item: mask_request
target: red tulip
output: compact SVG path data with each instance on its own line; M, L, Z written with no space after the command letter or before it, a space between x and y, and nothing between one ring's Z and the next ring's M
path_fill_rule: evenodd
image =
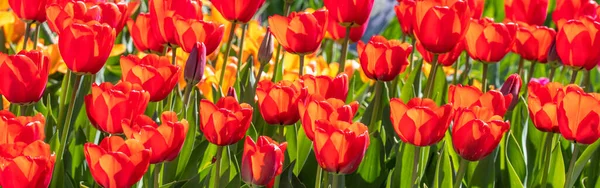
M316 123L315 136L313 144L315 155L319 166L326 171L338 174L350 174L356 171L362 161L370 142L368 128L360 122L351 123L344 121L335 121L331 122L327 120L317 120Z
M55 4L49 5L46 9L48 24L53 31L60 34L70 25L76 23L83 24L95 21L102 24L106 24L115 29L117 34L122 30L126 23L128 16L126 15L128 7L128 5L124 3L97 2L89 5L81 1L70 1L63 4ZM114 43L114 39L110 41Z
M594 93L585 93L578 85L570 85L565 88L565 95L558 107L557 116L559 129L564 138L581 144L591 144L600 138L600 128L599 124L600 120L600 94Z
M120 58L122 73L122 81L128 82L141 85L143 89L149 93L150 97L150 101L155 102L163 100L173 89L177 83L182 70L179 66L171 64L169 58L159 56L154 54L150 54L141 59L135 55L123 56Z
M557 26L558 29L560 30L565 23L570 20L575 19L581 19L584 17L588 17L594 20L597 16L596 10L598 5L595 1L591 0L557 0L555 9L552 14L552 19Z
M504 4L506 19L513 22L522 22L533 25L543 25L546 19L548 6L548 0L505 0Z
M600 58L600 53L596 52L600 47L600 23L594 21L590 18L585 17L584 19L578 20L571 20L565 23L556 35L556 51L563 65L579 70L584 68L590 70L596 66Z
M413 30L415 19L415 4L416 6L415 0L399 0L399 5L395 6L394 9L396 13L397 18L400 24L403 34L411 36L413 35Z
M414 34L416 38L423 46L426 50L435 53L446 53L452 51L458 43L462 42L469 25L469 21L470 13L466 3L463 0L459 0L450 5L432 1L416 1L415 10Z
M148 168L152 152L150 149L145 149L143 145L138 140L134 139L124 140L120 137L116 136L105 137L98 146L92 143L86 143L84 146L85 157L89 167L91 174L94 179L100 186L108 188L127 187L131 187L132 186L143 177Z
M92 86L90 94L86 95L84 99L88 118L93 126L102 131L113 134L120 133L124 133L120 122L124 119L132 119L144 113L150 97L148 93L143 90L141 86L127 82L120 82L115 85L108 82L105 82L98 86L95 82Z
M37 140L45 140L44 126L45 128L45 119L42 114L38 114L34 116L16 116L9 111L5 110L0 110L0 144L13 144L18 142L22 142L26 144L29 144Z
M222 24L200 20L188 19L177 18L174 19L175 29L175 38L178 45L181 46L184 51L190 53L194 47L197 42L201 42L205 44L206 48L206 54L210 54L214 52L218 47L223 37L224 27Z
M133 42L136 48L140 51L148 52L149 51L159 53L163 53L164 47L152 32L148 26L152 23L149 14L145 13L141 13L136 17L135 21L131 19L127 21L127 25L129 29Z
M218 10L224 18L230 21L235 22L246 23L250 21L254 15L262 6L265 2L265 0L241 0L243 1L235 0L212 0L211 2L214 8Z
M91 22L87 24L81 24L75 23L68 26L59 34L59 51L65 63L70 70L76 73L85 74L96 74L103 67L111 52L115 38L115 31L109 25ZM77 43L77 48L72 45Z
M8 3L15 14L20 18L29 22L36 22L41 23L46 21L46 14L45 7L46 9L47 0L8 0Z
M242 157L241 172L242 180L247 183L253 185L264 186L266 185L277 176L282 173L283 165L285 158L284 152L285 152L287 146L286 142L280 144L265 136L259 136L257 142L254 142L251 137L246 137L244 145L244 149Z
M264 80L258 83L256 91L256 95L258 99L258 107L263 118L268 124L277 125L290 125L296 123L299 119L298 106L298 102L306 97L307 93L306 89L304 89L302 83L298 81L294 82L286 81L281 81L275 84L269 80Z
M468 6L470 10L472 20L473 19L480 19L482 16L485 3L485 0L466 0Z
M49 145L40 140L38 140L28 144L22 143L22 142L11 144L0 144L0 186L6 188L48 187L51 180L56 158L51 152Z
M457 111L457 116L452 128L452 139L454 148L458 155L467 160L472 161L476 161L482 159L494 151L500 142L504 133L505 133L511 128L508 122L502 120L502 116L496 115L493 109L484 107L475 106L475 107L467 109L464 108Z
M203 16L201 11L202 5L201 1L191 0L149 0L148 3L149 14L152 22L149 26L152 32L158 40L160 44L171 46L174 46L178 44L176 39L177 37L175 25L175 18L184 19L202 20ZM194 43L198 41L188 41Z
M442 65L445 66L452 66L457 60L465 49L465 47L464 43L459 43L453 50L447 53L440 54L436 54L438 55L437 63ZM426 62L431 63L435 54L432 53L426 50L425 49L421 44L421 43L417 41L416 46L416 48Z
M179 153L184 143L188 128L188 122L185 120L178 121L176 113L168 111L162 113L161 118L161 125L159 126L150 118L144 115L139 116L133 120L125 119L122 121L122 125L125 135L129 139L136 139L147 149L151 150L152 154L150 158L150 163L155 164L174 160Z
M442 106L438 107L433 100L429 99L413 98L406 105L399 99L395 98L390 101L390 118L395 131L403 142L406 142L420 147L432 145L442 140L449 126L453 111L451 104L446 104Z
M200 129L204 134L205 138L212 143L219 146L225 146L234 144L243 139L250 125L252 118L253 109L250 105L245 103L239 104L235 97L231 96L220 98L216 105L209 101L204 99L200 101Z
M7 55L0 53L0 93L2 93L6 99L12 103L19 104L31 104L40 100L43 94L47 84L49 71L48 69L49 63L49 59L47 56L43 55L41 51L22 51L15 55Z
M407 43L403 43L396 40L387 40L381 36L373 36L369 42L365 44L361 41L358 42L357 49L362 69L366 75L368 77L375 80L384 81L391 81L399 74L405 70L409 63L408 58L412 50L412 46Z
M546 132L550 132L559 133L560 131L558 125L557 114L558 106L562 101L565 94L564 93L562 84L555 82L544 84L537 82L531 81L528 85L528 89L529 93L528 95L527 102L531 119L534 125L538 130Z
M488 112L501 117L505 114L509 105L513 98L512 94L504 96L501 92L494 90L489 91L486 93L482 93L482 91L477 88L473 86L450 85L448 92L448 102L451 103L455 111L462 109L471 109L477 107L484 109Z
M347 28L340 25L330 16L329 15L326 28L327 32L332 39L337 41L340 42L344 42L340 40L343 40L345 37ZM352 27L350 31L350 35L349 37L350 41L355 42L359 41L362 37L368 25L368 20L364 24L356 27Z
M307 54L316 52L320 46L324 36L327 22L328 10L318 10L313 13L303 12L293 12L287 17L278 15L270 16L268 20L271 31L279 43L288 52L295 54Z
M332 79L331 77L324 75L319 76L309 75L303 75L301 78L303 82L303 86L307 89L308 94L311 98L320 99L324 99L335 98L340 100L345 101L347 97L349 86L348 77L344 72Z
M354 27L362 25L366 23L370 16L373 5L375 0L324 0L323 2L326 8L330 11L330 15L336 22L345 27L350 26Z
M517 26L512 23L495 23L491 18L486 18L479 20L472 20L466 35L465 40L468 54L474 59L486 63L493 63L501 61L504 57L512 48L515 41Z
M314 141L314 138L317 120L323 120L336 121L338 120L347 122L352 123L354 116L358 112L359 104L355 101L348 104L341 100L333 98L330 98L326 100L313 100L304 102L302 101L299 102L298 106L301 119L302 125L306 134L309 139Z
M556 33L553 29L542 26L532 26L520 25L517 31L516 38L515 42L512 48L512 51L518 53L522 58L527 60L534 61L542 63L546 63L548 59L547 59L550 48L555 38Z

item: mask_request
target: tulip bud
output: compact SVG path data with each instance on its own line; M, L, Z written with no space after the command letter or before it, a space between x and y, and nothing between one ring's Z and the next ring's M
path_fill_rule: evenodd
M541 78L533 78L529 81L531 82L535 82L538 83L542 86L544 86L548 84L549 82L550 84L550 80L547 78L543 77Z
M509 110L513 108L516 104L518 100L518 96L522 85L521 77L517 74L516 73L509 76L503 85L500 90L500 92L504 95L512 94L512 100L508 108Z
M268 27L258 52L258 59L262 66L268 63L272 58L273 53L274 49L272 33Z
M190 84L194 84L198 82L202 79L206 63L206 48L205 44L201 42L197 42L194 46L186 62L186 65L184 71L184 77L186 81Z
M237 101L238 99L235 88L233 87L229 87L228 89L227 96L229 96L234 97Z
M547 58L548 62L555 62L560 60L556 50L556 42L554 39L551 45L549 50L548 51Z

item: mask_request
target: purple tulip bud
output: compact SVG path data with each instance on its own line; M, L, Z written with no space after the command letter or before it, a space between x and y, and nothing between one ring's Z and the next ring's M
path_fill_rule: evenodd
M509 107L508 108L509 110L514 108L518 101L520 89L521 89L522 83L521 77L517 73L510 75L502 86L500 90L501 93L506 96L507 95L511 94L512 96L512 100Z
M530 82L536 82L543 86L544 86L549 83L550 83L550 80L547 78L544 77L540 78L532 78Z
M267 30L260 47L259 50L258 55L258 59L262 66L268 63L272 58L274 49L272 33L271 34L270 28L267 28Z
M194 84L198 82L202 79L204 72L206 64L206 48L205 44L201 42L197 42L194 46L186 62L185 68L184 71L184 76L185 80L189 83Z
M233 97L237 100L238 99L237 96L236 91L234 87L229 87L228 89L227 96L229 96Z

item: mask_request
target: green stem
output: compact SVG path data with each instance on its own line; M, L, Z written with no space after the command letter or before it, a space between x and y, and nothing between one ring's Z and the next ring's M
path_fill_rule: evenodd
M579 148L577 145L577 143L574 143L574 147L572 156L571 158L569 167L568 172L566 177L565 188L569 188L569 185L575 184L571 182L575 181L574 180L573 173L575 165L575 163L577 160L579 153Z
M28 109L29 105L19 105L20 107L20 116L27 116L28 114Z
M0 93L0 110L3 110L4 106L4 102L3 97Z
M220 188L220 181L221 159L223 151L223 146L217 146L216 160L215 165L215 178L214 187L216 188Z
M541 188L545 188L547 183L548 173L548 171L550 164L552 152L552 141L555 135L551 132L549 132L546 138L545 145L545 152L544 156L545 156L544 164L542 174Z
M456 84L458 76L458 72L459 64L460 60L458 60L454 63L453 67L454 65L454 71L452 84Z
M23 46L22 50L26 50L27 48L27 44L29 37L31 34L31 28L32 22L27 22L26 24L26 28L24 36Z
M248 24L244 24L240 27L242 28L242 32L240 38L240 39L238 42L239 51L237 55L238 65L237 63L236 79L235 84L236 88L240 88L241 89L236 92L240 92L240 96L242 96L242 92L245 92L241 86L240 87L241 78L240 73L242 69L242 64L247 60L242 60L243 53L244 47L244 43Z
M410 66L410 70L411 72L414 71L415 66L414 59L414 55L416 50L412 50L411 53L409 61ZM414 38L412 38L412 45L414 49L416 43L416 39ZM423 67L417 67L420 69Z
M520 57L519 60L518 68L517 73L517 74L522 75L523 75L524 61L524 59Z
M278 69L279 69L280 59L283 52L282 51L282 47L280 44L277 48L276 58L275 61L273 73L272 82L276 82L277 81Z
M229 56L231 50L231 46L233 39L235 36L235 29L237 25L236 22L232 22L229 34L229 36L228 40L226 44L226 51L223 61L221 65L221 71L218 88L221 88L220 91L222 91L222 84L224 79L225 72Z
M534 61L532 61L527 77L527 80L525 81L525 85L527 85L533 77L533 73L534 74L537 63Z
M329 188L329 173L323 173L323 184L325 188Z
M483 67L482 82L482 90L484 93L487 92L488 88L487 86L488 82L487 76L488 72L488 64L486 63L482 63Z
M158 163L160 164L155 164L154 173L154 187L158 188L159 186L160 188L160 177L161 169L163 165L162 163Z
M42 24L41 23L37 23L36 26L33 42L34 42L33 49L36 50L37 50L37 46L39 38L39 34L40 30Z
M436 77L439 64L437 62L438 58L438 54L434 54L433 59L431 63L431 69L429 74L425 92L424 95L425 98L432 98L431 93L433 89L435 83L435 79Z
M463 72L459 78L458 84L460 84L464 83L464 82L468 77L471 70L471 69L472 64L470 62L470 58L467 54L465 62L465 68Z
M576 81L579 71L574 69L571 77L570 84L574 84Z
M315 188L321 188L322 186L322 177L323 169L319 167L317 170L315 182Z
M584 88L586 92L594 92L592 91L591 78L591 71L585 71L584 77L582 85Z
M413 187L417 188L419 185L418 177L419 171L419 165L418 165L421 155L421 147L415 146L413 162L413 169L411 182L412 182Z
M557 67L555 66L553 66L551 65L550 73L548 79L549 77L550 82L552 82L554 78Z
M370 120L369 129L371 133L371 130L374 134L379 128L379 127L380 126L376 125L379 117L380 117L381 99L383 92L383 90L384 82L380 81L376 81L375 86L375 90L374 92L375 96L373 100L374 100L374 104L373 113Z
M343 188L344 180L344 175L342 174L332 174L334 173L330 174L333 176L332 179L332 188Z
M299 55L299 76L302 76L303 74L304 63L305 59L305 55Z
M257 87L257 86L260 81L260 79L262 75L266 64L261 64L259 68L258 74L257 74L253 88L255 92Z
M461 160L460 164L453 187L456 188L460 188L462 181L463 178L466 172L469 162L470 161L463 159L459 159Z
M167 108L168 109L171 111L173 110L172 104L174 95L176 90L178 90L178 86L176 86L168 95L164 100L166 100ZM172 55L172 64L175 65L176 65L176 57L177 49L176 47L172 47L171 51Z
M346 33L342 46L341 56L340 58L338 74L343 72L345 68L345 64L347 56L348 46L349 48L350 38L351 26L347 26L346 29Z
M184 106L184 108L188 109L187 108L189 104L189 99L191 95L191 92L193 88L194 84L190 83L189 82L186 86L184 94L183 102Z

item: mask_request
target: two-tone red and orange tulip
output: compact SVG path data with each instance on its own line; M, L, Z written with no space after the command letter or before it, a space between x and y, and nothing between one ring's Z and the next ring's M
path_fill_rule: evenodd
M280 144L274 141L270 138L266 136L259 136L256 143L251 137L246 137L244 144L244 149L242 157L241 172L242 180L247 183L253 185L264 186L268 184L277 176L282 173L283 167L283 163L285 159L285 151L287 147L287 142L282 143Z
M502 116L496 115L492 108L486 107L475 106L471 108L462 108L457 111L457 115L452 128L452 140L454 148L458 155L467 160L472 161L476 161L482 159L487 156L496 149L502 138L503 134L507 132L510 128L509 122L503 121Z
M556 38L556 51L563 65L570 67L576 70L584 69L590 70L596 66L600 58L600 54L596 50L600 48L600 23L596 22L590 18L586 17L580 20L570 20L564 24L562 28L558 32Z
M303 81L303 85L307 90L308 94L311 98L316 99L324 99L335 98L340 100L345 101L347 97L349 86L348 76L344 73L340 73L339 75L334 78L324 75L316 76L307 74L302 76L301 79Z
M98 146L92 143L86 143L84 146L85 157L89 167L92 176L99 185L106 188L110 188L131 187L142 178L148 168L152 152L150 149L146 149L139 140L133 139L124 140L123 138L116 136L105 137Z
M383 81L390 81L396 78L400 73L404 71L409 64L408 57L412 53L413 48L410 44L401 42L397 40L387 40L381 36L373 36L367 44L359 41L357 48L362 69L367 77L374 80Z
M356 101L346 105L344 101L334 98L330 98L325 100L300 101L298 105L301 119L302 125L307 136L310 140L314 140L315 131L316 127L316 121L321 120L338 121L345 121L351 123L354 117L358 111L359 105Z
M326 28L327 32L331 38L332 39L341 43L344 41L341 41L345 38L346 34L346 30L347 28L340 25L330 16L329 15ZM349 38L351 42L356 42L360 40L365 32L368 25L368 21L364 24L356 27L352 27L350 30L350 34Z
M512 48L515 41L517 30L517 25L513 23L495 23L491 18L484 18L479 20L472 20L466 35L465 39L467 51L471 58L486 63L493 63L501 61L504 57Z
M451 66L454 64L465 49L465 47L464 43L460 43L451 51L446 53L440 54L436 54L438 55L436 63L445 66ZM432 63L435 54L432 53L428 51L422 46L420 42L417 41L416 46L417 51L422 55L424 61L428 63Z
M457 111L461 109L468 109L472 108L477 107L483 108L494 115L497 115L501 117L505 114L513 98L512 94L504 95L500 92L496 90L492 90L484 93L479 89L473 86L450 85L448 92L448 102L452 104L454 110Z
M257 86L256 95L258 99L258 106L263 119L268 123L274 125L290 125L296 123L300 118L298 111L298 105L299 101L305 99L307 95L307 90L303 88L303 84L299 81L292 82L283 80L277 83L274 83L269 80L260 81Z
M177 83L180 75L181 75L181 69L179 66L171 64L169 58L159 56L154 54L150 54L141 59L134 55L123 56L120 58L120 62L122 73L122 81L129 82L135 84L139 84L143 89L149 93L150 97L150 101L155 102L163 100L173 89Z
M132 119L144 113L149 101L150 96L140 85L127 82L120 82L115 85L109 82L105 82L99 85L93 82L91 89L91 94L86 95L84 98L87 116L93 126L102 131L113 134L118 133L123 133L123 131L121 123L123 119Z
M588 17L594 19L598 16L596 10L598 5L595 1L591 0L557 0L555 9L552 14L552 19L557 26L558 29L560 30L565 23L570 20L576 19L581 19L584 17Z
M448 129L453 113L453 109L451 104L446 104L439 107L433 100L429 99L413 98L406 104L396 97L390 101L390 118L394 129L402 141L413 145L422 147L431 145L436 143L443 139L445 133Z
M12 103L19 104L29 104L34 103L40 100L45 90L47 84L49 71L49 58L40 51L34 51L22 51L15 55L7 55L0 53L0 93L2 93L6 99Z
M74 23L66 27L59 35L58 45L60 54L68 68L75 73L84 74L96 74L103 67L111 52L115 38L115 30L106 24L101 24L95 21L92 21L85 24ZM77 47L73 47L73 44L77 44Z
M535 127L539 130L544 132L548 132L559 133L560 131L558 125L557 113L559 104L561 103L564 96L564 93L562 84L555 82L544 84L535 81L531 81L528 85L528 95L527 102L531 119Z
M232 96L227 96L219 99L216 104L204 99L200 101L200 109L203 109L199 112L200 120L200 131L202 131L205 138L212 143L219 146L225 146L234 144L243 139L249 127L252 120L253 109L250 105L245 103L239 104L236 98Z
M329 172L339 174L350 174L356 171L362 161L370 142L368 128L363 124L359 122L351 123L344 121L339 121L317 120L316 123L315 136L313 146L317 161L320 167Z
M11 144L0 144L0 186L7 188L48 187L52 178L52 175L56 158L50 149L50 145L47 144L40 140L38 140L28 144L22 142Z
M452 4L443 4L439 2L427 0L429 1L416 1L415 10L414 34L416 38L423 46L427 51L438 54L452 51L457 44L461 43L468 28L471 14L465 1L459 0Z
M160 121L161 125L160 126L149 117L144 115L140 115L133 120L125 119L122 121L122 125L125 136L129 139L136 139L147 149L151 150L152 154L150 158L150 163L155 164L163 162L171 161L177 157L184 143L188 128L188 122L185 120L178 121L176 113L168 111L162 113Z
M548 0L504 0L504 8L505 12L506 20L513 22L522 22L533 25L540 25L538 26L544 25L547 15L548 4Z
M415 0L399 0L399 5L395 6L394 9L396 13L397 18L400 24L400 28L402 29L404 35L412 36L413 34L413 30L415 19L415 4L416 6Z
M136 17L135 21L131 19L127 21L127 26L130 32L133 42L135 46L139 51L148 52L163 53L164 47L152 32L148 26L152 23L150 19L150 15L146 13L141 13Z
M38 114L34 116L16 116L9 111L5 110L0 110L0 144L13 144L18 142L22 142L28 144L33 142L37 140L45 140L44 126L45 128L45 119L42 114Z
M224 18L232 22L241 23L246 23L250 21L254 15L262 6L265 2L265 0L241 0L243 1L235 0L211 0L213 7L217 9L221 14Z
M184 51L190 53L194 47L197 42L201 42L205 44L206 48L206 54L210 54L214 52L218 47L223 37L224 31L224 25L213 22L191 19L187 19L178 18L174 19L175 29L175 38L176 44L180 46Z
M78 23L83 24L95 21L101 24L106 24L115 29L117 34L122 30L125 25L128 18L127 12L129 6L125 3L97 2L93 4L87 4L82 1L69 1L63 4L54 4L50 5L46 8L48 24L53 31L60 34L64 30L70 25L74 23ZM114 40L110 42L114 42Z
M149 14L152 22L149 26L150 26L151 31L162 45L177 46L177 34L175 26L175 19L177 18L187 20L187 19L202 20L203 16L201 9L202 5L201 1L193 0L149 0L148 3ZM186 41L190 43L194 43L198 41Z
M46 21L46 12L45 10L48 0L8 0L8 3L15 14L20 18L26 21L31 22L36 22L41 23Z
M323 2L325 7L329 10L331 16L335 21L341 25L346 27L350 26L354 27L362 25L369 19L374 2L374 0L324 0Z
M547 61L548 53L552 44L554 41L556 33L553 29L542 26L528 26L521 23L517 31L515 42L512 48L512 51L520 55L524 59L541 63L546 63Z
M268 20L271 31L279 43L287 52L295 54L308 54L316 52L319 48L324 37L326 28L328 12L327 10L318 10L312 13L304 12L293 12L287 17L279 15L270 16Z
M585 93L578 85L568 85L565 89L565 93L563 98L558 107L557 116L559 129L564 138L571 141L582 144L591 144L600 138L600 128L599 124L600 120L600 94L594 93Z

